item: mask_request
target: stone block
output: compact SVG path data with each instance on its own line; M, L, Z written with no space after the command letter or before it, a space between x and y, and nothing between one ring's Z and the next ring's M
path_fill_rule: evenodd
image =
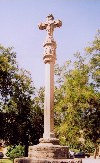
M31 159L31 157L35 159L39 158L40 159L53 159L51 158L58 159L63 159L68 158L68 148L67 146L53 145L50 143L41 143L39 144L34 146L30 146L29 149L29 155L28 155Z
M82 163L82 160L80 159L40 159L26 158L19 158L18 160L18 158L14 160L14 163Z

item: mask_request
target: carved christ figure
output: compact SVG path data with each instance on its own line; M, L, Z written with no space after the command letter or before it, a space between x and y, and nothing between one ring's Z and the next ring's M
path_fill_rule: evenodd
M41 22L38 26L40 30L42 30L46 29L47 33L47 37L53 37L53 34L54 28L59 27L63 26L62 25L62 22L60 20L56 20L55 22L53 15L51 14L47 16L46 21L47 22L42 23Z

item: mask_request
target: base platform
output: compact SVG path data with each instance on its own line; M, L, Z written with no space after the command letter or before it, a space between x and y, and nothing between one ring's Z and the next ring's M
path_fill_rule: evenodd
M40 143L38 145L30 146L29 147L29 151L28 156L29 158L40 159L63 159L68 158L69 150L70 149L66 146L60 146L59 144L59 140L55 138L50 138L52 139L40 139Z
M44 138L40 139L40 143L38 145L30 146L29 145L29 150L28 157L26 158L16 158L14 161L14 163L81 163L81 160L68 159L69 157L69 148L66 146L60 146L59 144L59 140L55 138L47 139L42 139Z
M26 158L19 158L18 160L18 158L14 160L14 163L82 163L82 160L80 159L40 159Z

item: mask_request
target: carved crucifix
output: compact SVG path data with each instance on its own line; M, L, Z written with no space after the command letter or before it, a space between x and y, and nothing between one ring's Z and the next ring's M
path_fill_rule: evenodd
M62 25L62 22L60 20L56 20L55 22L53 15L51 14L46 17L46 22L42 23L41 23L38 25L40 30L42 30L46 29L47 33L48 38L49 37L53 37L53 34L54 28L59 27L63 26Z

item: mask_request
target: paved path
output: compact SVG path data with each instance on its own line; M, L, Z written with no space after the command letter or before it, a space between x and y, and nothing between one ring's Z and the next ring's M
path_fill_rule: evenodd
M98 159L86 158L87 159L82 159L82 163L100 163L100 159Z

